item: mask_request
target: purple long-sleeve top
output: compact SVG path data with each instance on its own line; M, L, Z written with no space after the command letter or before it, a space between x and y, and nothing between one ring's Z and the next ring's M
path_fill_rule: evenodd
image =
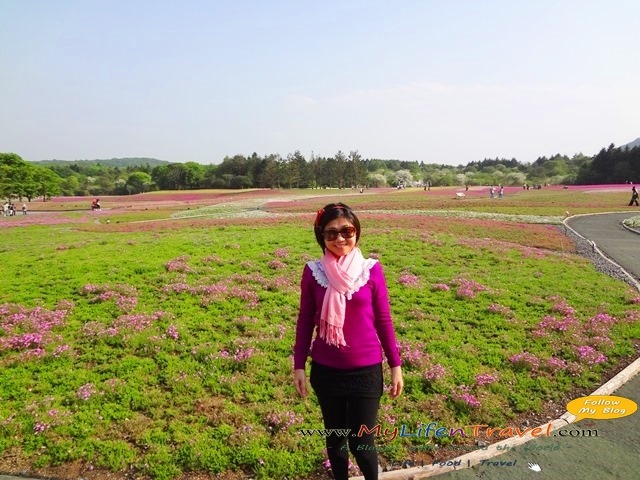
M318 331L323 300L327 289L314 276L312 269L326 282L319 262L309 262L304 268L301 283L300 307L296 331L296 341L294 349L294 369L304 369L309 352L314 362L334 368L347 369L369 366L382 362L383 350L390 368L401 365L400 357L390 310L388 292L382 268L378 262L368 258L369 279L346 303L345 319L343 329L346 346L340 347L329 345L316 334L312 344L313 333Z

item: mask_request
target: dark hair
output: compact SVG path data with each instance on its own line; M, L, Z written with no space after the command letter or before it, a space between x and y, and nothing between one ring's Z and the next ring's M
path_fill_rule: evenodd
M338 218L345 218L356 228L356 244L358 243L361 231L360 223L357 217L350 207L342 203L332 203L327 205L323 209L318 210L314 224L314 230L317 242L324 252L325 248L325 242L322 233L327 224Z

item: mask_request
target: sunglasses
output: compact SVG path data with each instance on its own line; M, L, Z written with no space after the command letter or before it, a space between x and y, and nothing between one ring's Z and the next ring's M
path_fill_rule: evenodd
M322 232L323 238L327 241L332 241L337 239L338 235L340 235L345 239L352 238L356 233L356 228L351 226L344 226L340 230L334 229L327 229Z

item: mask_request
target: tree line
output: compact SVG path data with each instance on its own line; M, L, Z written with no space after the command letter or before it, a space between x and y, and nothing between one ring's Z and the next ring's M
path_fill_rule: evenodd
M640 147L620 148L611 145L593 157L577 154L571 157L559 154L540 157L532 163L522 163L515 159L486 159L456 166L420 162L383 159L363 159L356 150L347 154L340 151L331 157L311 155L308 159L298 151L283 157L278 154L225 157L220 164L203 165L195 162L173 163L157 161L125 166L104 162L27 162L15 153L0 153L0 196L4 198L42 198L46 200L55 195L76 196L88 196L134 194L157 190L228 189L259 188L348 188L414 186L430 185L435 186L554 184L640 183Z

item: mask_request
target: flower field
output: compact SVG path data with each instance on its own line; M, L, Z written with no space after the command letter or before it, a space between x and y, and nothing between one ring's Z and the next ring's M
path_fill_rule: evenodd
M0 472L94 479L111 478L165 479L184 478L321 478L326 469L322 438L298 434L301 428L322 428L319 408L313 395L299 399L290 378L301 273L305 262L320 255L311 227L315 211L329 201L343 200L358 212L363 226L361 245L364 255L380 259L388 284L405 376L405 394L393 401L384 396L379 420L383 427L426 424L507 426L523 414L539 411L546 402L562 399L576 389L592 389L603 381L605 373L637 352L634 342L640 335L640 292L597 272L589 262L575 254L570 241L556 226L566 213L624 210L627 189L569 191L560 188L537 191L507 190L505 199L489 199L481 189L462 200L454 199L455 190L403 191L218 192L179 194L148 194L134 203L128 198L101 199L103 212L47 212L0 220L0 248L4 285L0 293ZM435 439L380 438L381 462L410 458L416 446ZM58 204L81 204L85 199L69 199Z

